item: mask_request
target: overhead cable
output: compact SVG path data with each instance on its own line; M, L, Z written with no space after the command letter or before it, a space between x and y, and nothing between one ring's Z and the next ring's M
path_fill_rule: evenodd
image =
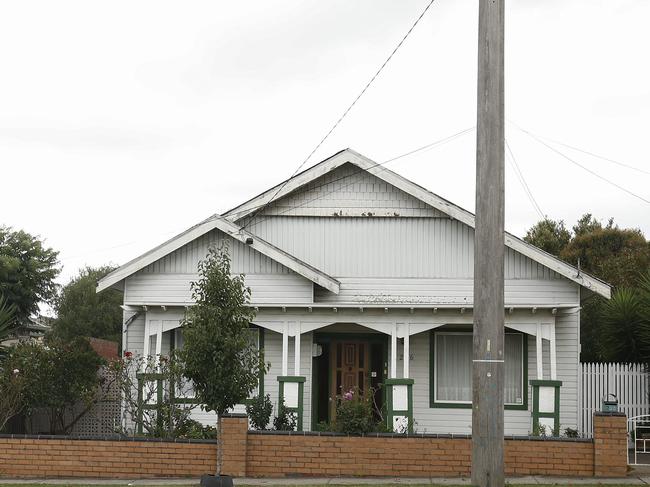
M431 0L425 8L393 50L376 72L366 84L361 91L319 142L293 173L290 178L284 181L272 197L266 203L263 207L271 203L288 182L291 179L302 169L312 156L322 145L347 115L391 60L435 1Z
M309 188L312 190L353 177L365 171L369 171L375 168L380 167L379 171L374 172L375 175L382 171L387 169L384 165L449 142L473 130L476 127L469 127L456 133L412 150L406 152L379 163L375 163L367 168L358 168L354 173L339 177L333 180L328 180L320 184ZM325 197L337 191L341 191L358 181L354 180L346 184L335 190L324 192L315 197L305 201L298 205L292 206L285 209L271 216L278 216L304 206L312 202ZM252 222L256 215L262 210L249 214L250 219L246 224L242 226L242 229L248 226L255 226L269 219L269 217ZM261 204L258 208L264 208L269 204Z
M509 122L514 126L541 144L570 162L580 168L607 183L628 194L650 205L650 200L643 197L607 178L601 175L570 157L546 142L534 134L512 122Z
M525 192L532 204L535 210L539 215L542 220L545 219L545 216L533 195L531 190L527 183L522 171L512 151L507 139L504 139L505 144L507 151L510 156L510 163Z

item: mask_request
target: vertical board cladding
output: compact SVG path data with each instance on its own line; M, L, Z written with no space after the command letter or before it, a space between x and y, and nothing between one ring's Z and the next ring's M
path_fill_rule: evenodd
M579 412L578 395L578 377L580 365L579 356L579 314L576 310L556 315L556 343L557 377L562 383L560 390L560 433L563 434L566 428L577 429Z
M473 278L474 229L456 220L436 217L396 218L285 216L270 216L260 219L253 229L261 237L291 254L331 275L339 277L369 277L386 278L397 277L420 278ZM506 249L505 262L505 279L558 279L558 275L544 266L510 249Z
M145 320L145 313L139 312L136 318L131 321L126 330L126 342L123 347L123 350L131 352L135 355L141 355L144 350ZM124 312L125 322L134 315L137 314L132 312Z
M227 244L231 261L232 273L269 274L287 274L291 272L288 268L218 230L213 230L200 237L142 269L140 273L169 274L196 274L198 263L206 257L209 248L218 246L223 243Z
M257 221L270 215L283 215L287 216L311 214L346 216L351 213L372 216L419 216L442 217L446 215L407 193L352 164L347 163L318 178L296 191L268 205L250 225L254 228Z
M410 374L414 381L413 391L415 430L419 433L450 433L467 434L471 433L471 408L456 408L430 407L430 336L428 331L410 337L410 347L413 358L410 365ZM576 315L559 316L556 335L558 354L558 380L562 380L560 415L560 432L563 433L566 428L577 429L577 376L578 358L577 349L578 345L574 320ZM505 435L529 435L532 431L532 391L528 381L536 378L536 341L534 336L525 335L528 349L528 358L527 362L528 376L525 386L528 391L528 410L505 409ZM543 354L543 366L546 379L550 371L550 355L547 346ZM397 367L398 375L402 375L403 362L400 360ZM561 358L558 350L563 350Z
M277 413L279 393L279 385L277 377L282 375L282 334L266 330L264 342L265 346L264 355L264 360L271 365L264 378L264 393L269 394L273 405L272 421ZM312 367L312 353L313 333L305 333L301 335L301 347L300 351L301 361L300 375L305 376L304 393L303 402L304 410L303 425L305 430L309 430L311 425ZM289 375L294 375L294 339L290 337L289 344L289 348L288 369Z

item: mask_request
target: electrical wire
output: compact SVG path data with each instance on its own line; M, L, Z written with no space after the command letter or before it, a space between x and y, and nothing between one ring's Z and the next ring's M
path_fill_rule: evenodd
M514 171L530 201L536 211L539 215L542 220L545 219L545 215L541 209L533 195L531 190L527 183L525 178L510 146L507 139L504 139L505 144L507 151L510 156L510 160L509 161Z
M367 168L359 168L353 173L310 187L310 190L312 190L350 178L367 171L380 167L380 170L374 173L375 175L383 170L387 169L384 165L409 156L447 143L475 129L473 126L451 135L398 155L382 162L376 163ZM345 189L358 181L354 180L335 190L324 192L313 198L303 202L301 204L289 207L282 211L276 214L270 215L263 219L252 222L261 211L254 212L245 218L251 218L242 228L249 226L253 227L262 223L272 217L278 216L302 207L308 204L325 197L333 193ZM263 204L258 206L261 209L269 204Z
M276 192L266 203L262 208L271 203L288 182L293 178L310 159L313 155L323 144L361 98L397 52L426 13L436 0L430 0L428 4L384 62L352 102L324 136L288 179L280 186ZM245 224L243 228L247 228Z
M645 174L650 175L650 171L627 164L592 152L570 145L560 141L536 134L538 138L544 139L548 141L565 147L591 156L635 171Z
M607 183L632 196L650 205L650 200L643 197L624 187L597 173L591 169L576 161L559 150L532 133L514 123L511 120L510 123L518 129L549 149L580 168Z

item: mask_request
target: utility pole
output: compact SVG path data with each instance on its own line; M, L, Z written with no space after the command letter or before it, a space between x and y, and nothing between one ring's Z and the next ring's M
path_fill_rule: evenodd
M504 259L504 6L504 0L479 0L477 132L476 195L476 212L474 258L474 310L472 383L473 387L472 432L472 484L478 486L502 487L504 483Z

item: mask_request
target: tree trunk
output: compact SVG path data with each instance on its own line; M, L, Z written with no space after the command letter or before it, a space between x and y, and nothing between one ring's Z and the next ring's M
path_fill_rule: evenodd
M223 450L222 445L223 447L222 436L222 413L218 413L217 424L217 456L216 475L217 477L221 475L222 466L223 458Z

